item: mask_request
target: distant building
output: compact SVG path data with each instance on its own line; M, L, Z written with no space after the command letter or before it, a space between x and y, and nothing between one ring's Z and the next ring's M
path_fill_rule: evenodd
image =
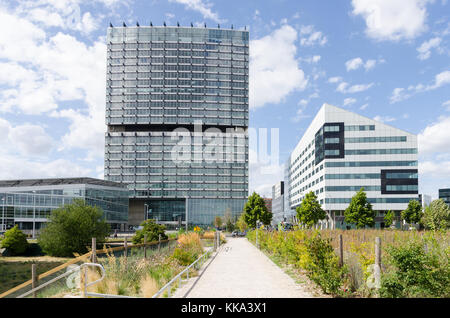
M56 209L66 204L72 203L74 199L83 199L88 205L97 206L102 209L106 220L110 225L112 229L125 230L128 220L128 189L124 185L114 182L90 178L59 178L55 179L12 180L0 181L0 230L6 230L16 225L27 234L37 234L45 224L52 210Z
M419 202L421 203L422 207L425 207L429 205L432 201L432 199L430 195L423 194L419 194Z
M409 201L418 199L418 151L417 136L386 124L328 104L324 104L289 157L287 167L289 206L292 210L299 206L306 194L312 191L318 198L319 202L327 213L327 220L320 223L322 227L350 228L355 226L345 223L344 212L356 192L363 188L367 195L368 200L376 211L375 224L376 228L384 227L384 214L390 210L394 211L397 221L402 210L406 209Z
M446 204L450 206L450 188L445 188L447 189L439 189L439 199L442 199Z
M272 213L272 199L270 198L262 198L264 201L267 208L270 213Z
M281 181L277 183L272 187L272 213L273 215L272 220L272 224L275 225L283 221L285 221L284 216L284 183L285 182Z

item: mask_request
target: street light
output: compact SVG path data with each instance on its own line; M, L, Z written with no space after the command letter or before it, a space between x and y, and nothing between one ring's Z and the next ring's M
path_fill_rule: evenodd
M185 196L185 216L186 228L186 232L188 232L188 196Z
M34 190L32 191L33 195L33 203L34 201L33 206L33 229L32 236L34 240L35 237L35 218L36 202L36 191Z
M145 213L144 217L144 221L146 221L148 218L148 209L149 207L147 203L144 203L145 210L144 213Z
M2 197L2 231L6 230L5 219L4 209L5 207L5 197Z

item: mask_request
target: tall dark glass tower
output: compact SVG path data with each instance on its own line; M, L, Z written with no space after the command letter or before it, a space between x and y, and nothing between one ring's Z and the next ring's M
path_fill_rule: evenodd
M108 53L107 67L106 123L108 127L105 140L105 179L127 184L130 194L129 225L136 225L146 218L155 219L159 222L175 226L185 221L187 211L189 224L210 225L217 215L229 214L236 216L241 213L248 194L248 85L249 35L247 31L184 27L124 27L108 27L107 36Z

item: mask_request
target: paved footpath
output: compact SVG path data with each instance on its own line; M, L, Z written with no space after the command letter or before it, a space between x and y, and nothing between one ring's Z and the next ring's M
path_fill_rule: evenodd
M225 245L221 246L220 252L217 255L206 267L200 274L200 278L193 278L174 293L173 297L200 298L294 298L314 297L306 291L302 285L297 283L245 238L234 238L228 237Z

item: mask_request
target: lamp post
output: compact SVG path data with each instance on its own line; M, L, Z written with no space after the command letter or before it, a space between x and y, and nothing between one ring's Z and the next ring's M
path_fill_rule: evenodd
M144 221L146 221L148 218L148 207L149 207L147 203L144 203L145 210L144 213L145 213L144 217Z
M35 219L36 203L36 191L33 190L32 192L33 194L33 228L32 237L34 240L35 236Z
M185 196L185 218L186 228L186 232L188 232L188 196Z
M5 219L4 209L5 207L5 197L2 197L2 229L1 229L2 231L6 230Z

